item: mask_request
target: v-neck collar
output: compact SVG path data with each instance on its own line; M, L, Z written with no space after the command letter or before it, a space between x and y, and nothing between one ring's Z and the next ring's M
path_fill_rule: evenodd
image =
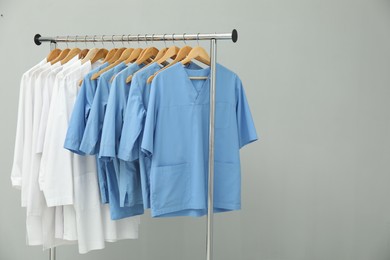
M206 84L209 83L210 73L210 67L198 69L190 69L184 66L180 63L176 64L182 72L185 78L185 80L187 84L186 85L190 88L194 95L194 101L198 100L199 97L204 90L205 89L207 89ZM190 78L188 77L192 77L194 76L198 76L207 77L207 79L203 80L203 84L201 86L198 91L197 89Z

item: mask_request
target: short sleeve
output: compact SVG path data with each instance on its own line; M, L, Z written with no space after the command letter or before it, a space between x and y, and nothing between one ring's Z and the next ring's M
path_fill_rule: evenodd
M119 142L119 136L121 127L122 121L122 108L123 104L124 94L119 91L118 88L124 88L125 86L119 85L119 79L115 78L110 88L110 90L103 122L101 141L99 154L99 158L101 158L105 160L109 160L116 157L117 146L117 142ZM119 134L116 133L119 131Z
M87 99L86 94L87 94L86 89L87 88L86 84L87 80L84 80L83 82L76 100L75 105L71 117L64 144L64 148L69 150L74 153L83 155L84 153L79 150L80 144L82 140L85 128L86 122L87 105L86 103Z
M239 139L239 144L240 148L258 139L255 127L245 93L241 80L236 76L236 101L237 101L236 105L237 123Z
M124 121L119 148L118 157L119 158L126 161L133 161L139 158L139 141L146 114L146 111L142 101L141 91L137 76L135 76L132 81L126 107Z
M97 89L95 97L92 104L91 110L89 116L80 146L80 151L84 152L84 153L93 155L98 153L100 144L101 130L102 130L107 98L109 93L108 86L106 86L105 80L102 76L97 80L99 80Z
M145 124L141 145L141 149L149 158L154 152L154 134L157 121L158 110L158 89L160 84L160 79L158 74L153 81L152 81L148 106L146 115Z

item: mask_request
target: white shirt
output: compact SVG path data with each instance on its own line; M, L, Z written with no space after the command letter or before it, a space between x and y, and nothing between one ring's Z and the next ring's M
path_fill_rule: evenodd
M30 77L31 72L33 71L47 62L46 59L44 59L23 74L21 79L20 86L19 96L18 111L18 117L17 121L15 142L14 155L11 177L12 186L20 190L22 186L22 180L23 156L24 142L25 126L24 122L25 116L24 114L25 110L25 98L26 100L25 94L26 88L29 83Z
M42 210L42 215L41 219L42 223L43 249L47 249L55 247L60 245L67 244L73 244L77 241L68 241L63 239L64 221L63 206L49 207L45 204ZM47 76L43 91L43 97L41 117L39 125L38 137L36 149L36 153L42 153L46 130L47 124L47 119L49 111L52 93L56 76L62 70L67 68L79 59L75 57L69 61L65 64L53 69ZM41 179L39 179L39 185L41 189Z
M34 148L36 145L38 128L41 115L43 90L47 74L53 69L59 66L59 64L55 64L40 72L34 84L34 93L33 98L34 102L33 111L32 146L31 155L31 164L30 173L28 174L27 193L27 216L26 220L27 238L27 244L43 244L42 229L42 210L46 205L43 194L39 189L38 178L41 156L41 154L35 152Z
M22 78L19 105L17 132L13 170L11 176L13 187L21 187L24 198L22 205L27 206L27 244L32 245L42 245L46 249L65 244L73 244L77 240L80 253L86 253L92 250L105 248L105 241L112 242L123 239L138 239L139 216L115 221L110 219L109 204L101 205L97 178L96 161L95 156L81 156L68 152L63 146L69 120L79 90L78 81L94 67L102 65L96 62L92 67L90 62L83 64L76 58L62 66L51 65L44 60L24 74Z
M48 233L50 229L47 229L46 223L42 217L44 211L47 217L50 211L55 212L55 208L48 209L43 194L39 189L38 178L39 170L41 159L41 153L37 149L37 140L42 113L45 89L51 89L50 81L47 81L47 76L53 72L58 71L62 67L60 63L53 64L47 63L46 68L39 71L37 70L33 73L39 73L33 83L34 78L31 78L31 86L33 86L34 95L32 97L33 108L32 133L30 171L27 177L26 185L27 187L27 195L26 199L27 213L26 223L27 237L27 244L31 245L46 244L51 244L44 240L50 240L54 237L54 233L50 239L46 234L44 237L43 232ZM76 60L72 60L73 63Z

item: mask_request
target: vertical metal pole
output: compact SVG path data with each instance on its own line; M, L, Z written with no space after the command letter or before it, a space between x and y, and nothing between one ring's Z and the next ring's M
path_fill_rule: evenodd
M215 105L216 79L216 39L212 39L211 42L210 59L211 57L210 74L210 113L209 136L209 149L208 186L208 206L207 225L207 229L206 250L207 260L213 260L213 210L214 181L214 139Z
M54 247L50 249L49 252L49 260L56 260L56 247Z
M49 260L56 260L56 248L54 247L50 249L49 250ZM54 50L57 46L57 43L55 42L50 42L50 50Z

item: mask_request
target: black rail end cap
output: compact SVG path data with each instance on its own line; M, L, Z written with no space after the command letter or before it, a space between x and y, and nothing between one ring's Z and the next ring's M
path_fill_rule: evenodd
M232 34L232 40L234 43L237 42L238 38L238 33L236 29L233 29Z
M36 45L41 45L41 43L39 39L41 36L40 34L36 34L34 37L34 41Z

